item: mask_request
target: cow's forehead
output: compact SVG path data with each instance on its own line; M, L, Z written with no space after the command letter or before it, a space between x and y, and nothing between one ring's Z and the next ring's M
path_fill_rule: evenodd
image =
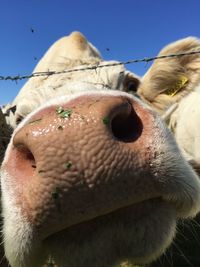
M123 81L127 76L136 78L141 79L137 75L126 69L124 65L116 61L103 61L96 65L92 66L88 65L84 66L84 65L74 69L76 70L79 69L81 70L68 73L64 73L59 76L55 77L50 77L46 84L47 87L50 86L60 87L65 86L67 90L71 93L75 90L76 92L80 90L80 91L84 90L79 87L79 89L76 89L76 83L82 83L83 89L86 85L90 91L90 84L94 90L104 88L116 90L123 90ZM87 69L90 68L92 69Z
M65 84L70 84L71 82L76 83L76 82L80 83L81 82L91 84L93 83L95 85L102 84L107 87L118 90L121 83L126 75L135 75L129 71L126 70L125 66L116 61L103 61L96 65L88 65L84 66L84 65L77 67L74 72L67 72L57 76L58 77L51 77L47 82L48 86L51 82L51 85L56 86L57 84L61 84L61 81L65 81ZM78 68L81 71L77 71Z

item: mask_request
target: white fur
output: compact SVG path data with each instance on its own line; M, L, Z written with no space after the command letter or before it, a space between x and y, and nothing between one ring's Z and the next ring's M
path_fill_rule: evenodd
M200 85L179 103L178 107L171 117L170 123L170 127L174 132L177 142L182 150L188 161L195 161L200 164L200 110L199 106L200 100Z

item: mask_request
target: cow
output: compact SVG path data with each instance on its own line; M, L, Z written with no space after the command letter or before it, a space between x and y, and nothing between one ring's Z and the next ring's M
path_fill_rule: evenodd
M25 84L9 108L6 118L7 123L14 130L4 156L1 168L1 181L3 229L3 243L6 257L11 267L38 267L51 265L58 267L118 267L148 264L161 255L173 241L176 231L177 220L194 217L200 210L200 183L198 177L181 153L173 136L163 122L160 116L134 95L140 85L140 79L115 61L105 62L96 48L79 32L74 32L57 41L47 52L35 68L34 73L49 71L51 75L34 77ZM68 70L75 68L73 72Z

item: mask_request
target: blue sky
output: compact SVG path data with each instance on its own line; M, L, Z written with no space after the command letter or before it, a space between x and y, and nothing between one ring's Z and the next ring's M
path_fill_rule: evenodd
M61 37L75 30L81 31L100 51L103 57L107 60L126 60L151 56L156 55L162 47L170 42L189 36L195 36L200 37L200 0L98 0L58 0L54 1L50 0L1 0L0 13L0 75L22 75L31 73L37 62L52 43ZM24 82L0 81L0 104L11 102ZM138 75L143 75L150 65L143 63L138 63L127 66ZM32 27L35 33L30 32Z

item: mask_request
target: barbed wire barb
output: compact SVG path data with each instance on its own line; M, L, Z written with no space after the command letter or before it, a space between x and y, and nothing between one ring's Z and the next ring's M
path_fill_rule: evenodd
M105 64L89 65L90 66L79 68L81 67L71 69L67 69L62 71L53 71L37 72L27 75L19 76L21 75L11 76L12 75L6 76L0 75L0 81L7 81L9 80L17 82L19 80L28 79L36 77L49 76L53 75L57 75L61 74L68 73L83 71L92 70L96 70L99 68L108 67L112 67L122 65L126 65L135 63L139 63L144 62L148 63L155 60L171 58L176 57L181 57L191 55L200 54L200 48L199 50L191 51L190 52L173 54L157 56L146 58L148 57L146 57L142 59L135 59L122 62L109 63Z

